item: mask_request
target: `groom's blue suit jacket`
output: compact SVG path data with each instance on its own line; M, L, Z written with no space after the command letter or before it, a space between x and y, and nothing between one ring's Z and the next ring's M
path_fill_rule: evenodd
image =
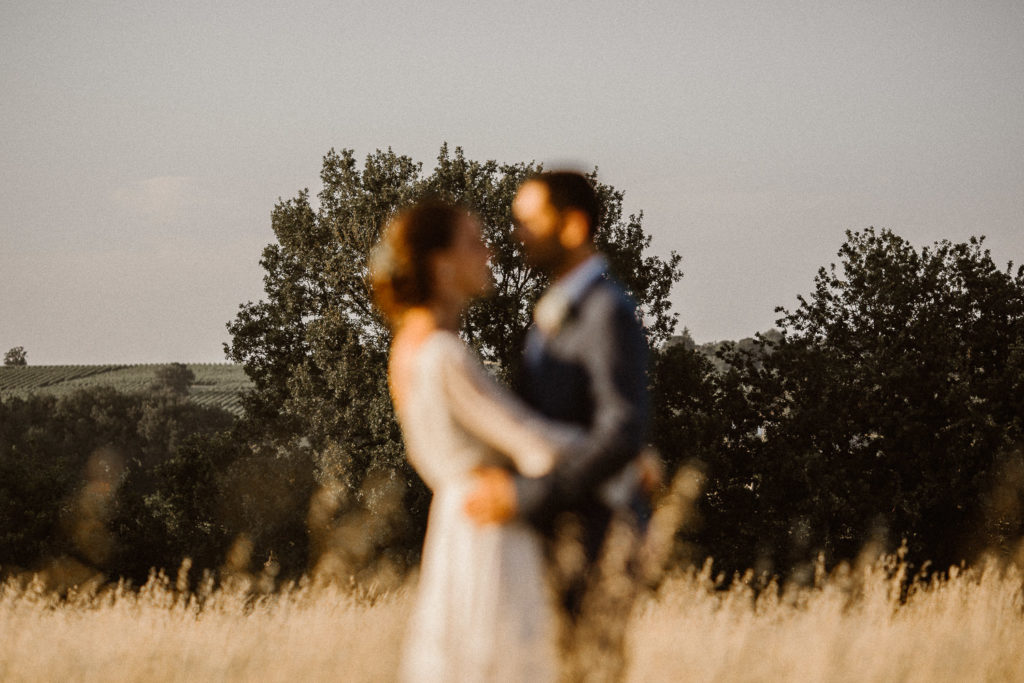
M552 419L581 425L588 436L561 455L551 473L539 478L516 477L519 514L542 530L547 530L561 511L577 511L592 543L599 543L610 515L598 498L598 488L638 454L644 442L649 411L647 384L648 347L635 305L618 282L606 275L593 281L570 308L556 332L538 339L539 330L531 328L528 339L539 346L535 353L526 355L519 387L524 399L542 414Z

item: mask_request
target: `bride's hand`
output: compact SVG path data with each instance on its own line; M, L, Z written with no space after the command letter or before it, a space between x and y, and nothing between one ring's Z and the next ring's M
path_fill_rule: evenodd
M637 458L637 463L639 467L639 478L641 487L648 496L651 496L665 484L665 470L661 460L657 451L651 447L646 447Z
M517 509L515 485L511 475L504 469L493 467L482 467L474 471L475 486L465 500L464 510L471 519L480 525L505 523L515 516Z

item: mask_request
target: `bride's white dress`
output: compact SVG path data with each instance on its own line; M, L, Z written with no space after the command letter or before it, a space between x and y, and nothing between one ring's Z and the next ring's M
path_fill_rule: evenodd
M417 350L399 415L410 461L433 492L416 599L402 658L402 678L407 681L550 681L557 678L553 610L545 580L541 544L536 532L521 522L481 527L471 522L462 510L466 496L472 485L471 470L482 465L510 465L530 477L542 474L551 467L559 447L576 436L574 432L540 420L491 378L457 335L442 331L433 333Z

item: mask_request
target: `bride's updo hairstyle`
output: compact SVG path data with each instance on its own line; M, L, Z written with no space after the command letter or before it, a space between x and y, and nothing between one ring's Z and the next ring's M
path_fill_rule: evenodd
M466 219L466 210L437 200L424 200L402 211L387 225L378 244L373 251L370 262L370 281L374 302L393 325L401 314L409 308L429 302L435 293L431 264L431 256L450 247L454 242L460 222Z

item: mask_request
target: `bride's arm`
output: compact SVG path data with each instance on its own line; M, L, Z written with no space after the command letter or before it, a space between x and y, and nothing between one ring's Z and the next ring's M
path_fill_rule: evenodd
M583 435L583 431L577 428L545 420L489 375L477 359L459 341L445 354L442 376L444 393L451 407L454 418L464 429L495 450L509 457L522 475L532 477L542 476L550 471L560 452Z

